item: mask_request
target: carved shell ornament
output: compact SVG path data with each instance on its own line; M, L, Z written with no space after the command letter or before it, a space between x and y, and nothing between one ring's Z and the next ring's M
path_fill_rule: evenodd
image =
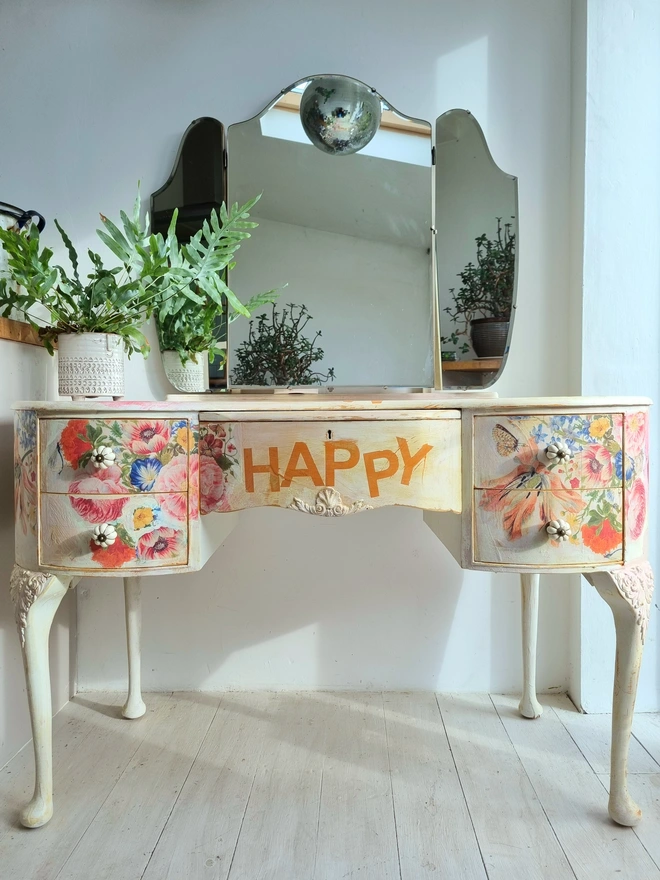
M105 470L112 464L114 464L116 457L114 451L108 446L101 445L92 451L91 458L94 468Z
M546 458L551 462L558 462L558 463L570 461L572 457L572 453L566 442L559 440L549 444L545 451Z
M299 498L294 498L288 508L318 516L331 517L342 516L374 508L361 500L348 504L344 502L339 492L332 488L325 487L317 493L314 504L309 504Z

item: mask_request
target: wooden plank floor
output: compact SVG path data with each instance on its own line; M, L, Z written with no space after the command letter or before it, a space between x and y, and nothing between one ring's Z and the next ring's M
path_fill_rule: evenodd
M317 692L313 693L147 694L148 715L135 722L120 718L123 695L87 694L76 698L59 713L54 722L55 817L44 829L22 830L16 813L32 792L32 747L27 747L0 771L0 878L28 880L388 880L660 880L660 716L639 715L631 751L631 790L646 814L636 830L617 827L606 817L609 716L580 716L565 696L541 698L546 712L537 722L521 718L511 696Z

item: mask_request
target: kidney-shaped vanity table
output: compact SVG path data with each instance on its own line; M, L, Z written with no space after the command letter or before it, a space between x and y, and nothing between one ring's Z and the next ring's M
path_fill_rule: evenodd
M199 571L233 529L241 509L264 506L282 507L291 516L368 516L377 507L399 505L423 509L425 521L464 569L521 574L523 605L523 715L534 719L542 713L534 689L539 574L582 572L613 610L616 633L610 816L622 825L636 824L641 813L627 792L626 765L639 669L654 583L647 557L648 399L558 398L498 399L493 393L446 389L473 386L502 369L507 348L481 372L472 346L444 389L439 315L453 304L451 285L469 261L480 235L495 242L502 219L511 217L510 235L517 235L515 180L496 169L474 118L461 110L442 115L434 127L398 114L377 95L376 123L372 101L353 128L347 122L362 96L359 89L334 108L318 143L305 97L311 87L328 102L334 91L314 77L283 91L258 117L230 128L227 145L217 120L199 120L189 128L170 181L152 200L154 226L168 222L174 207L180 209L178 235L188 235L228 189L232 200L242 200L248 185L264 191L257 214L260 225L229 283L241 295L287 282L287 301L308 306L324 332L325 366L332 365L339 386L310 393L263 393L231 380L248 324L227 337L228 365L224 378L233 393L173 396L164 402L82 400L18 404L15 409L16 564L10 583L24 654L36 760L36 792L20 818L28 828L43 825L52 815L51 708L47 638L58 603L82 576L125 578L129 681L124 717L137 718L146 711L140 692L140 577ZM514 296L514 261L509 260L508 297ZM462 336L455 325L443 343ZM337 310L337 289L343 291L343 309Z

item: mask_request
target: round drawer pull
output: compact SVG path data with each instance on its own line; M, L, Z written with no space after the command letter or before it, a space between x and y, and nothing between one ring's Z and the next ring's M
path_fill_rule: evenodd
M546 458L551 462L568 462L572 457L572 453L568 445L563 441L560 440L549 444L545 451Z
M546 527L546 532L551 539L561 542L568 541L571 533L570 526L566 521L560 520L551 520Z
M114 451L108 446L102 445L92 450L91 459L94 467L98 469L106 469L115 462L116 457Z
M113 544L117 537L116 529L110 524L105 523L95 526L93 533L93 540L96 545L103 548L107 547Z

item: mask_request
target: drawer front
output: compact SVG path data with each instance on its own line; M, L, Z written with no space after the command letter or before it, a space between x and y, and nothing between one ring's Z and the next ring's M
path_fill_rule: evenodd
M39 500L39 565L79 571L118 569L124 570L173 567L187 564L189 539L188 493L167 493L163 494L127 495L80 495L42 494ZM106 547L98 547L93 540L94 527L108 523L115 528L117 535L114 543Z
M201 512L226 511L261 506L280 506L325 516L335 516L384 505L403 505L435 510L461 511L461 442L460 417L439 419L390 421L290 422L222 422L201 424L199 439L199 471Z
M474 420L474 488L488 488L508 480L513 488L543 489L552 491L565 490L618 488L622 486L623 466L623 414L604 414L564 415L524 415L476 416ZM550 443L564 442L570 451L571 457L569 461L551 460L545 454Z
M582 491L572 489L556 493L545 490L533 491L528 489L510 491L504 487L474 491L474 535L473 560L477 563L546 566L610 564L623 560L622 489ZM546 530L548 523L560 520L568 526L569 540L563 541L555 540Z
M40 484L42 492L76 495L137 494L148 492L186 492L188 488L189 456L195 446L195 435L188 420L142 419L123 419L41 419L39 423L40 449ZM111 450L114 457L105 460L106 467L94 467L93 452L101 447Z

